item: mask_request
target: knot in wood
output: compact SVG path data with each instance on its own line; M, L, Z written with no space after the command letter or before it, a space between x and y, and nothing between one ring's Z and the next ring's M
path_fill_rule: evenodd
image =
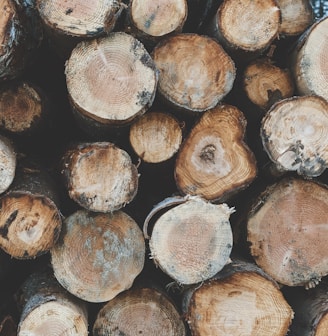
M212 144L208 144L210 145L205 146L202 150L200 154L200 158L204 161L207 162L212 161L210 162L214 162L216 147Z

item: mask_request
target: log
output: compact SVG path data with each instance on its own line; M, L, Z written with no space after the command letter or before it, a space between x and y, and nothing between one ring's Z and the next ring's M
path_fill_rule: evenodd
M85 209L97 212L109 212L120 209L133 200L137 193L138 187L138 172L136 167L132 162L129 154L112 143L108 142L93 142L89 143L81 143L71 147L64 154L62 160L62 175L69 197Z
M316 21L305 33L300 40L294 51L293 63L292 68L298 92L301 95L309 95L313 94L321 96L328 101L328 68L327 64L328 46L328 17L326 16L320 20Z
M186 0L156 0L132 0L129 4L126 17L126 30L146 45L152 47L166 36L182 32L183 27L187 17L188 12L188 8Z
M182 145L178 153L175 165L175 178L178 189L184 194L198 195L208 200L214 201L219 200L226 200L238 191L245 188L253 181L256 176L257 171L255 157L244 141L244 136L246 125L246 120L242 112L234 106L230 105L222 104L206 112L192 129Z
M317 182L298 178L286 178L268 187L257 199L247 217L247 240L250 244L250 251L256 262L262 269L278 282L287 286L305 286L309 288L315 286L323 276L328 275L328 259L325 252L326 240L328 200L328 189L326 185L322 185Z
M2 13L0 23L0 81L4 81L16 78L21 75L27 67L33 60L36 51L40 46L43 38L43 34L41 24L38 18L36 10L32 2L20 0L0 0L0 6Z
M157 88L158 72L152 59L141 42L130 35L122 32L114 32L105 37L81 42L74 48L70 57L66 63L65 73L70 102L73 108L84 116L104 124L119 125L126 124L146 112L153 102Z
M88 336L88 314L86 304L69 293L59 285L50 270L40 273L32 273L25 281L17 294L17 303L21 310L20 319L17 330L17 335L21 336L28 335L43 335L47 334L77 336Z
M46 171L34 164L31 164L20 160L16 169L15 177L9 189L0 197L0 247L7 253L13 257L19 259L30 259L41 255L47 253L57 240L61 229L62 221L61 215L59 209L59 202L53 182L52 178Z
M321 175L327 166L328 158L328 143L327 139L328 115L328 102L319 96L304 96L284 99L272 106L263 119L260 132L264 148L270 158L276 165L279 171L296 171L298 174L311 177L315 177Z
M185 314L192 336L209 335L230 335L265 336L285 336L287 332L293 316L293 311L283 296L276 283L271 279L259 268L249 262L235 261L229 264L213 278L196 287L189 288L184 294L183 303L183 310Z
M182 130L177 119L168 113L152 111L154 112L148 112L131 125L129 136L130 143L133 149L136 153L144 162L153 163L159 163L170 159L179 150L182 140Z
M279 30L279 34L285 37L299 35L303 33L309 26L313 24L314 20L314 12L309 0L278 0L277 2L279 6L281 13L281 22Z
M191 34L178 34L164 39L156 45L152 52L152 56L156 65L160 72L158 87L158 93L165 102L176 108L196 112L202 112L215 106L231 91L235 78L235 67L233 62L229 56L217 42L205 35Z
M186 329L177 309L169 297L164 293L158 290L151 288L135 288L120 294L103 306L97 315L96 321L93 326L93 336L120 335L139 335L178 336L182 336L186 335Z
M136 222L124 212L118 211L107 214L89 212L85 210L78 210L66 218L63 224L63 232L58 242L50 251L52 265L56 279L63 287L75 296L89 302L104 302L112 299L121 292L131 287L135 278L143 270L145 254L145 242L141 231Z
M219 41L234 59L243 62L251 57L257 57L265 51L277 37L279 32L281 16L280 9L275 0L266 1L264 2L259 0L255 1L247 0L238 1L234 0L225 0L220 6L206 29L206 33Z
M0 336L17 336L17 326L12 316L8 315L1 320L0 325Z
M292 75L289 69L284 69L276 65L268 58L258 58L247 65L243 72L243 87L250 101L264 110L267 110L274 103L282 99L292 97L294 93L294 84Z
M9 188L13 181L15 176L17 159L15 149L12 141L8 138L1 135L0 138L0 193L3 193Z
M153 216L159 211L166 208L165 213L158 218L154 225L149 242L151 257L156 265L157 265L168 275L178 283L187 285L197 283L205 280L211 277L223 268L228 261L232 248L232 233L229 221L229 218L234 209L229 208L227 204L212 204L198 197L194 197L178 198L172 197L161 202L150 212L145 221L144 226L144 235L148 239L148 224Z
M285 295L295 313L294 319L291 325L289 336L323 336L327 334L328 330L328 298L327 294L328 290L328 284L325 280L313 289L309 290L300 287L288 288Z

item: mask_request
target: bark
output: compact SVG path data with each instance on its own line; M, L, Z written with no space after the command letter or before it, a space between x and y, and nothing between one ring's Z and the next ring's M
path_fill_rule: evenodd
M177 108L189 111L200 112L207 110L217 105L231 90L235 79L235 67L233 62L229 56L218 43L209 37L196 34L177 34L163 40L155 46L152 54L156 65L160 72L158 91L159 95L167 102Z
M135 278L143 270L145 254L145 243L140 229L135 221L121 210L108 214L92 213L85 210L79 210L66 218L63 225L63 232L60 239L51 251L51 260L55 275L59 283L72 294L88 302L104 302L112 299L121 292L131 287Z
M252 55L257 56L265 51L277 37L279 30L281 17L280 10L275 0L266 1L264 2L259 0L255 1L247 0L238 1L232 0L226 0L222 3L206 29L207 34L217 39L235 59L241 61L247 59ZM242 60L239 56L243 56Z
M183 27L187 17L188 9L186 0L164 0L150 0L146 1L142 0L132 0L129 4L126 22L128 32L132 34L146 45L153 47L155 44L168 35L182 32Z
M291 97L294 93L294 84L291 72L287 69L282 68L273 64L271 60L267 58L258 58L258 59L248 64L243 73L243 86L248 98L256 105L265 110L269 108L276 102L282 99Z
M173 336L182 336L186 335L186 330L178 311L167 295L152 288L136 288L122 293L112 300L107 303L99 312L93 327L93 336L120 335L135 335L140 334L144 335Z
M136 167L132 162L129 154L115 145L109 142L94 142L92 143L82 143L73 147L66 151L62 159L62 174L66 188L71 199L87 210L99 212L109 212L120 209L133 200L136 195L138 188L138 172Z
M35 165L19 162L14 180L8 190L1 196L0 201L1 212L0 213L0 247L7 253L13 257L19 259L27 259L34 258L49 251L49 250L57 241L61 228L61 215L58 206L58 201L52 178L40 168Z
M144 235L148 238L148 223L157 211L176 205L158 218L154 225L149 242L151 257L154 261L163 271L180 284L194 284L205 280L211 277L223 268L228 261L232 247L232 233L229 221L229 216L235 211L229 208L226 204L215 205L196 197L178 198L167 199L157 205L150 213L147 217L144 224Z
M0 325L0 336L16 336L17 334L17 326L12 316L8 315L1 320Z
M248 216L247 223L247 239L250 244L250 251L256 262L261 268L279 283L289 286L305 286L309 288L315 286L323 276L328 275L328 259L325 253L327 224L328 222L327 213L328 207L327 199L328 188L313 181L291 178L287 178L268 187L258 198Z
M301 97L294 97L282 100L276 104L272 106L263 119L261 127L261 136L264 148L270 158L277 166L279 170L288 171L297 171L298 174L306 176L313 177L321 175L327 166L328 158L328 145L326 132L328 125L328 103L322 98L318 96L305 96Z
M279 6L281 13L281 24L279 30L279 34L285 36L292 36L301 34L313 23L314 19L314 12L309 0L278 0L277 2Z
M82 301L71 295L59 285L51 273L49 271L42 273L32 273L23 284L17 295L17 300L21 310L20 320L18 325L17 336L30 335L40 335L50 334L76 336L88 336L88 316L86 304Z
M312 25L301 38L294 52L293 66L292 67L296 84L299 94L304 95L308 95L313 94L321 96L327 100L328 100L328 34L328 17L326 16Z
M210 200L225 200L238 191L247 187L253 180L256 176L257 171L255 157L243 140L246 126L246 119L240 110L233 106L222 104L206 112L193 128L179 150L175 166L175 176L177 187L183 194L198 195Z
M286 297L295 312L295 316L290 329L290 336L322 336L327 335L328 329L328 302L327 293L328 287L327 281L322 281L316 288L309 290L297 287L292 289L286 290Z
M183 307L192 336L209 335L234 335L257 336L285 336L287 332L293 316L293 311L283 296L275 282L271 279L259 268L248 262L235 261L229 264L215 277L207 281L201 285L187 290L184 295Z
M4 193L8 189L12 183L14 179L16 170L16 154L14 146L12 142L6 137L0 135L0 193Z
M143 161L150 163L157 163L165 161L169 159L179 150L182 140L182 130L177 119L167 113L161 112L149 112L143 116L131 125L129 137L132 148Z
M0 0L0 6L2 10L2 15L0 21L0 81L3 81L15 78L21 75L25 69L30 63L43 38L43 34L40 22L33 4L23 0L13 1L15 0Z
M32 134L41 129L48 121L49 117L47 109L48 108L45 95L41 89L34 84L24 81L16 81L14 82L10 82L0 88L0 127L6 132L13 135L25 135Z
M69 96L72 107L82 114L103 124L120 125L129 123L135 118L143 114L152 105L156 92L158 77L158 72L153 61L141 42L130 35L120 32L115 32L106 37L82 42L75 47L66 65L66 79Z

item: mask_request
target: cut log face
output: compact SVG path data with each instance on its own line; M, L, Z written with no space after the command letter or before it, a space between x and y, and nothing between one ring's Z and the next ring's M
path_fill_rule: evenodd
M328 101L328 18L327 16L313 24L303 37L295 51L295 57L293 67L293 71L298 91L302 95L308 95L313 94L321 96Z
M250 213L247 223L248 239L251 245L250 250L258 265L278 282L290 286L303 286L312 287L324 276L328 274L328 259L326 253L328 217L328 191L327 187L314 182L300 179L287 179L269 187L259 199Z
M177 34L161 41L153 50L153 57L156 65L160 72L158 93L166 100L175 106L186 110L198 112L207 110L218 104L231 90L235 79L235 67L233 62L229 56L219 44L214 40L208 37L195 34Z
M74 48L70 57L66 64L66 81L71 103L80 113L105 124L122 124L130 122L136 117L142 115L152 104L156 93L158 74L153 61L141 42L126 33L116 32L104 38L81 42Z
M15 150L12 143L6 137L0 136L0 194L6 191L14 180L16 168L16 155Z
M271 63L269 59L257 59L249 64L244 71L243 76L243 85L248 98L256 105L264 109L269 108L274 103L282 99L291 97L294 92L294 85L292 76L289 70L281 68Z
M292 310L277 287L269 280L254 271L246 271L244 272L237 272L224 279L207 281L193 292L189 300L187 316L187 320L193 336L210 335L234 335L257 336L285 336L287 332L293 316Z
M226 204L215 205L207 202L199 198L192 198L184 203L176 206L163 214L156 222L153 229L149 243L152 258L157 265L167 274L179 283L184 284L191 284L203 281L211 277L223 268L228 261L232 247L232 233L229 221L230 214L235 211L229 208Z
M140 32L155 38L156 37L161 37L173 32L181 32L184 23L186 19L188 10L186 0L178 0L180 1L172 0L132 0L130 4L130 19L132 23Z
M18 82L6 87L2 87L0 91L0 127L7 131L14 133L20 133L28 131L39 123L43 113L44 106L40 94L34 86L26 82Z
M62 173L64 177L69 195L72 199L83 207L89 210L99 212L108 212L120 209L133 200L137 192L138 186L138 172L136 167L132 163L129 154L123 150L108 142L97 142L93 143L84 143L73 148L67 151L63 158L63 168Z
M93 336L120 335L135 335L182 336L186 335L185 327L176 308L166 296L155 289L147 288L140 288L127 291L119 295L105 305L99 312L93 327Z
M95 214L82 209L66 218L63 225L63 233L58 242L51 251L51 260L55 275L59 283L72 294L88 302L107 302L121 292L131 287L135 278L143 270L145 254L145 242L141 230L135 221L121 210L110 214Z
M226 198L237 191L248 186L256 176L257 171L255 159L254 155L243 141L246 124L246 120L241 112L236 107L228 105L220 105L206 112L192 130L179 150L175 166L175 177L177 186L182 193L201 196L206 199L211 200L221 200Z
M67 2L62 0L58 0L54 1L50 0L37 0L38 10L42 19L46 26L59 32L60 33L75 36L83 36L83 37L100 35L106 31L108 32L113 29L121 10L121 0L103 0L92 3L86 1L76 0Z
M297 171L298 174L312 177L321 175L326 168L328 163L328 142L327 138L328 120L328 102L317 96L304 96L285 99L272 106L265 116L262 121L261 131L262 143L271 160L275 163L280 170L289 171Z
M179 149L182 141L182 130L178 122L175 118L168 114L160 112L152 112L147 113L131 125L129 139L130 137L130 142L134 150L143 161L151 163L157 163L165 161L172 157Z
M309 0L279 0L278 3L281 13L281 22L279 30L279 34L283 35L288 36L298 35L302 33L313 23L314 19L314 13Z
M237 49L250 52L256 52L265 50L278 35L281 17L280 10L275 0L266 1L256 0L257 1L247 0L238 1L234 0L225 0L220 6L214 19L214 25L217 27L215 37L223 43L227 47L231 49Z

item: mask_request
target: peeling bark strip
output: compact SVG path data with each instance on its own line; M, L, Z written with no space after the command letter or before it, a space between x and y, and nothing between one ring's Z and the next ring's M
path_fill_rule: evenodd
M206 112L194 127L179 150L175 166L175 176L177 187L183 194L198 195L210 200L220 200L225 199L235 192L248 186L256 176L257 170L254 155L243 141L246 124L246 120L241 112L236 107L228 105L220 105Z
M42 33L41 24L37 18L36 11L32 4L28 1L0 0L1 15L0 20L0 80L6 80L15 78L22 74L28 64L31 60L33 52L40 46L43 37Z
M158 72L153 61L141 42L129 35L121 32L115 32L106 37L82 42L75 47L66 65L66 79L70 100L73 107L82 114L105 124L126 124L142 114L152 105L156 92L158 77Z
M311 287L318 283L322 277L328 274L328 258L326 253L328 218L328 187L314 182L300 179L286 179L266 189L266 190L259 198L249 215L247 223L248 235L247 239L251 245L250 251L258 265L278 282L290 286L304 286Z
M211 277L223 268L224 265L228 262L232 247L232 234L229 219L234 210L229 208L226 204L215 205L207 202L199 198L189 198L186 202L166 211L156 222L153 229L149 243L152 258L156 264L167 274L179 283L184 284L194 284L205 280Z
M285 171L297 171L298 174L313 177L321 175L328 165L328 139L327 135L328 125L328 102L322 98L317 96L304 96L285 99L272 106L263 119L261 129L261 136L264 148L272 161L276 164L278 169Z
M36 0L39 13L46 27L60 34L83 37L97 36L106 32L112 31L116 22L119 17L123 7L120 0L103 0L90 3L78 0L69 1L69 2L60 0L56 1L48 0Z
M19 259L29 259L34 258L49 251L56 242L60 232L62 223L61 216L56 204L55 193L47 175L39 169L33 168L18 167L14 181L6 193L1 196L0 201L0 247L7 253L13 257Z
M263 109L267 109L276 102L282 99L291 97L294 92L294 85L291 72L287 69L283 69L275 65L268 58L259 58L247 65L243 73L243 86L248 98L256 105Z
M4 136L0 136L0 193L5 192L10 186L14 179L16 170L16 155L14 147L11 141Z
M313 23L314 19L314 13L313 9L309 0L277 0L281 13L281 22L279 30L279 34L286 36L298 35L302 33Z
M312 25L310 29L306 32L300 41L295 51L295 56L293 70L297 88L300 94L305 95L313 94L321 96L328 101L328 15Z
M156 65L160 72L158 93L167 101L177 107L190 111L201 112L210 109L219 103L231 90L235 79L235 67L233 62L229 56L217 42L208 37L195 34L177 34L163 40L155 46L152 54Z
M197 287L189 289L184 293L183 308L189 326L193 336L212 335L234 335L257 336L285 336L287 332L293 316L293 311L283 296L275 282L269 279L260 268L255 267L249 263L236 261L231 264L229 264L214 278Z
M52 334L72 336L88 336L88 317L86 304L82 301L71 295L62 288L50 272L32 273L23 284L19 291L18 302L19 308L22 310L18 327L18 335L41 335Z
M74 295L88 302L102 302L109 301L121 292L131 287L135 278L142 270L144 266L145 250L145 242L141 230L135 221L121 210L110 214L97 214L81 210L67 217L63 226L63 233L60 240L51 251L51 260L55 275L61 285Z
M182 336L186 335L186 330L178 312L169 298L163 293L151 288L141 288L129 290L120 294L115 298L108 302L99 312L93 327L93 336L120 335L135 335Z
M132 164L131 159L128 153L109 142L95 142L93 143L82 143L68 150L63 157L62 168L62 173L69 195L72 199L83 207L88 210L100 212L109 212L120 209L133 200L138 190L138 172L136 166Z
M134 150L143 161L151 163L157 163L165 161L171 158L179 149L182 141L182 130L177 120L172 116L166 113L160 112L149 112L140 118L131 125L129 137L131 145Z

